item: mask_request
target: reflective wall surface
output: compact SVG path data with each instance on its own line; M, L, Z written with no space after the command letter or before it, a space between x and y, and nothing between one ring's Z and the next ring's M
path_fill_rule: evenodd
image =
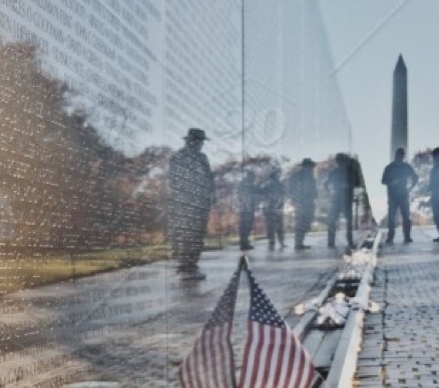
M303 158L311 158L317 163L315 174L320 188L338 152L350 153L349 127L336 79L331 76L333 64L317 0L287 0L263 1L213 0L209 2L190 0L1 0L0 5L0 164L2 171L0 185L0 387L55 387L88 380L117 381L123 375L125 386L167 386L175 383L174 337L180 336L179 347L189 345L181 315L191 309L197 321L197 296L214 286L221 288L230 276L230 266L225 264L214 268L221 275L195 287L181 287L178 270L197 263L197 258L237 246L239 238L239 184L245 171L255 172L255 185L262 190L256 196L253 237L266 237L263 191L274 171L288 192L288 178ZM285 217L285 234L293 231L295 209L287 192L280 208ZM329 205L324 189L319 191L315 229L322 230ZM191 140L201 142L205 156L189 157L181 148ZM370 211L365 200L360 207L361 223L370 221ZM165 313L175 306L175 313L170 321ZM134 332L132 327L142 327L142 333ZM189 132L189 127L204 130Z

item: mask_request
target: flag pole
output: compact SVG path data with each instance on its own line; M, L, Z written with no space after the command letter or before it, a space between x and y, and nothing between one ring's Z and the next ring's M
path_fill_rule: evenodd
M238 266L238 270L243 270L248 271L249 269L249 263L248 256L244 254L242 255L241 255Z

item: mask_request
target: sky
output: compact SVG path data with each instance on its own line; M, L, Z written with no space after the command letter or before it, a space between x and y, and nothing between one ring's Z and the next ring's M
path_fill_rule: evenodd
M439 78L437 74L439 67L439 0L319 0L323 19L330 44L335 65L334 75L339 82L352 132L352 152L357 153L362 164L367 186L375 217L381 219L386 213L386 189L380 182L383 169L390 160L390 142L393 72L399 55L402 54L408 70L408 129L409 133L408 146L408 157L411 158L415 152L439 145L438 131L439 127Z
M341 138L352 144L351 151L360 157L370 198L376 218L381 219L386 213L386 189L380 182L383 169L390 160L390 137L393 70L401 53L408 69L409 109L409 159L417 151L439 145L436 133L439 123L439 77L435 74L439 67L439 0L314 0L311 5L319 4L335 66L328 76L336 79L339 83L351 129L351 136L341 136L339 132L330 134L341 148ZM261 24L255 24L251 33L259 40L255 46L256 53L265 45L274 45L256 61L254 73L258 77L262 71L269 71L269 77L258 80L258 88L253 88L257 98L261 89L259 84L271 85L281 79L270 77L277 74L276 60L267 66L267 59L276 47L283 48L273 31L279 25L276 10L281 8L271 4L298 4L299 11L309 0L299 2L261 1L251 0L254 7L260 10ZM125 131L128 119L110 112L115 123L114 128L104 123L103 127L108 138L124 143L125 133L138 152L157 134L157 141L163 141L163 131L145 131L142 137L132 135L132 131ZM147 43L157 55L164 55L164 45L163 21L156 21L152 18L148 22L149 31L154 31ZM161 91L163 86L163 60L151 63L148 84L149 91ZM319 159L317 155L311 154L310 143L319 143L324 148L328 146L327 139L314 138L297 142L296 148L291 147L287 139L281 138L297 158L302 150L309 156ZM156 128L163 128L161 109L153 109L155 114L152 120ZM2 12L8 12L11 18L18 18L13 6L2 6ZM238 17L236 24L240 21L239 6L231 7L232 19ZM49 39L40 28L22 19L23 23ZM206 70L203 74L198 66L199 80L204 81L212 74ZM295 24L298 20L291 20L288 33L296 31ZM305 101L313 99L312 89L310 95L300 94L300 98ZM317 117L314 111L307 111L301 117ZM209 56L216 55L221 58L221 50L211 50ZM311 70L305 82L315 82ZM297 15L295 8L286 7L290 15ZM308 129L313 127L309 121L300 126ZM239 55L240 44L231 44ZM73 15L80 24L86 22L77 15ZM265 19L270 29L261 28ZM216 5L229 4L231 0L216 3ZM211 46L211 41L205 40L206 49ZM239 63L241 56L230 56ZM39 11L37 4L32 3L31 8ZM91 4L84 10L92 12L93 8ZM206 66L217 62L216 56ZM187 128L179 122L178 130ZM182 133L175 131L179 142ZM315 128L320 129L319 122L316 118ZM208 154L214 154L214 150L206 148ZM181 12L174 1L175 12ZM237 81L238 95L242 86ZM247 90L250 94L250 82L247 81ZM299 40L289 39L294 43L301 44ZM310 19L303 19L303 23L310 23ZM156 2L163 7L165 1ZM224 90L223 85L219 85L220 92ZM261 117L260 112L256 111L255 116ZM311 47L304 52L312 52ZM300 66L293 61L292 66ZM247 108L247 118L251 114ZM313 28L304 28L308 32ZM227 13L222 16L227 20Z

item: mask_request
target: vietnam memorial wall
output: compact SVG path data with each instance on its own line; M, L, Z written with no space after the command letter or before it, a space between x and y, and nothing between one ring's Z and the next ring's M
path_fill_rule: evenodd
M138 265L137 249L165 245L163 192L169 155L182 145L187 128L195 126L205 129L211 139L205 150L214 165L239 164L244 151L247 157L300 158L316 144L329 151L329 137L338 147L346 144L347 137L344 131L346 119L336 85L326 78L331 62L319 22L308 24L318 12L315 4L303 9L300 1L280 1L272 6L256 1L247 11L243 56L241 6L236 0L195 1L191 0L0 0L0 164L2 171L0 186L0 254L2 284L0 306L0 386L60 387L70 382L116 376L124 369L130 373L127 359L110 358L103 368L93 357L95 351L105 354L105 344L120 345L118 335L164 312L173 302L169 300L161 278L148 266L124 268L119 271L100 273L109 255L121 255L114 260ZM218 188L219 204L229 204L230 220L236 218L232 192ZM54 282L50 270L63 268L62 282ZM313 50L301 50L312 34ZM330 111L319 109L324 100L332 104ZM228 188L233 187L237 175L232 175ZM89 271L98 272L95 276L81 277ZM168 350L152 346L150 352ZM242 124L242 105L247 109ZM247 88L243 104L243 81ZM152 337L156 334L152 328L147 334ZM244 57L246 74L242 74Z

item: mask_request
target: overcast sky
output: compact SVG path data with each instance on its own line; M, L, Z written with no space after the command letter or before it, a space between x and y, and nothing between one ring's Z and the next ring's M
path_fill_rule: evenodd
M399 55L402 54L408 69L409 109L409 157L411 158L415 152L430 147L439 146L438 130L439 126L439 78L437 74L439 67L439 0L320 0L320 5L335 63L335 75L339 80L352 130L353 149L359 156L362 162L368 187L375 213L378 218L384 215L386 210L386 196L385 187L380 184L382 170L390 158L390 138L393 71Z

